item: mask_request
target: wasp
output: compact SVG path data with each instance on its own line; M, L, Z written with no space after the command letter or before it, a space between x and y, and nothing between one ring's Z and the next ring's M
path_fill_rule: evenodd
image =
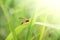
M19 19L23 19L24 21L21 22L21 24L28 23L29 22L29 18L23 18L19 17Z

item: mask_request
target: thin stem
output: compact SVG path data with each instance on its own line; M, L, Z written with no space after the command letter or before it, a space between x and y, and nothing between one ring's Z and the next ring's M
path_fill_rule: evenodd
M0 1L0 5L3 11L6 18L9 25L9 28L13 35L13 39L16 40L17 40L15 31L13 25L12 27L12 23L10 24L9 24L11 20L10 19L8 9L7 11L6 6L5 8L2 1Z
M39 40L43 40L44 35L45 31L45 27L46 28L43 24L42 31L41 30L40 34L41 32ZM46 15L44 22L46 23L47 21L47 17Z
M32 37L31 33L32 35L31 31L32 27L34 24L36 20L37 15L36 14L34 15L33 16L30 21L27 34L26 40L31 40L31 35Z

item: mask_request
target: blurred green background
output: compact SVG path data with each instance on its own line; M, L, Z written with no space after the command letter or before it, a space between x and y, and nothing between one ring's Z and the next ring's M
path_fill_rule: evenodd
M60 40L60 7L59 4L60 6L59 0L0 0L0 40ZM26 23L21 24L21 22L24 22L26 17L27 18L30 20L29 23L28 23L24 24ZM41 26L41 24L37 24L37 23L41 23L39 22L44 23L47 25L42 24ZM24 19L19 19L19 18L23 18ZM49 25L50 24L52 25Z

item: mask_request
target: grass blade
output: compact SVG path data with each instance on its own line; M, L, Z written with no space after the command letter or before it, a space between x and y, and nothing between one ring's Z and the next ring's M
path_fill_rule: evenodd
M16 40L17 40L16 33L15 35L14 26L13 28L12 24L13 23L9 24L10 22L11 21L9 13L5 6L4 6L2 1L0 1L0 5L3 11L6 18L9 25L9 27L9 28L13 35L13 39Z

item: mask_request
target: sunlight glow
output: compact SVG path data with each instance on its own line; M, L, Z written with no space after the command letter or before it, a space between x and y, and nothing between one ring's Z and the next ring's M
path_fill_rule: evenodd
M53 26L56 25L54 24L54 25L51 24L39 23L38 21L36 24L41 24L41 25L44 25L48 27L51 27L52 28L60 29L60 23L59 22L60 22L59 20L60 20L60 0L36 0L35 4L36 3L36 6L35 7L36 9L35 9L36 11L35 11L37 15L39 15L41 17L41 14L48 14L48 15L53 15L52 19L51 19L53 23L56 23L57 24L57 26ZM58 23L59 23L59 24ZM57 27L58 26L58 27Z
M37 10L39 14L43 14L43 13L44 11L43 10L46 9L47 10L46 13L49 14L56 15L56 16L60 16L59 13L60 15L60 0L36 0L36 10ZM43 12L42 13L40 13L42 9ZM48 10L48 13L47 12Z

